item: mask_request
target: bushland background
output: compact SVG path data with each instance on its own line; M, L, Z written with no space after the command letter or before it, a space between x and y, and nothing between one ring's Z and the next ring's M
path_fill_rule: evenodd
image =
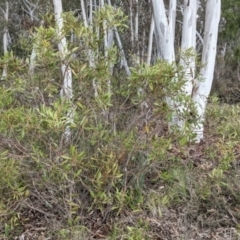
M137 239L239 239L240 203L239 191L240 137L239 119L240 81L240 21L239 17L240 1L223 0L214 81L206 115L204 140L198 144L188 141L194 138L190 128L183 133L177 129L169 130L168 121L171 117L172 111L165 103L165 97L181 91L182 82L175 83L169 81L176 72L181 73L181 69L175 69L166 63L157 61L156 47L153 43L151 65L146 64L146 48L152 13L151 2L142 0L112 2L113 7L95 7L93 15L93 28L84 25L83 10L79 1L63 1L64 36L69 43L68 62L72 69L74 94L71 102L61 98L59 93L62 87L61 60L57 46L60 39L56 32L52 1L20 0L18 1L0 1L1 13L0 34L1 54L0 65L3 72L0 86L0 239ZM122 44L122 49L116 44L109 49L108 56L104 51L104 32L101 28L103 24L117 28ZM201 7L199 11L199 30L204 20L205 1L199 1ZM180 21L176 28L176 50L179 46L181 26ZM122 55L123 51L131 71L131 76L127 75ZM89 48L95 59L94 67L89 62ZM34 49L37 54L33 71L31 57ZM90 13L88 1L83 1L88 17ZM73 121L69 122L69 109L74 109ZM71 132L70 139L65 136L66 126ZM98 81L97 96L93 84L93 80ZM189 123L194 122L194 117L189 116ZM96 6L100 6L99 1L93 1Z

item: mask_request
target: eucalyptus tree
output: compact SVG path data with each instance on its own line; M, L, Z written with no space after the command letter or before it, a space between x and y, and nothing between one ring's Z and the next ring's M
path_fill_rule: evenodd
M10 39L8 27L9 15L9 2L7 1L5 1L5 9L3 8L1 8L1 10L4 16L5 24L3 36L3 49L4 55L7 55L8 51L8 47ZM3 79L7 77L7 67L6 63L3 67L2 78Z
M37 16L35 14L36 11L39 7L38 3L40 2L38 1L35 3L31 2L28 0L23 0L23 4L22 8L25 13L29 15L30 20L32 23L36 20L35 19L39 20ZM33 46L31 54L30 59L29 69L31 74L33 74L36 60L36 43L34 43Z
M81 0L81 5L82 17L84 25L86 28L90 28L92 31L93 25L93 9L97 7L96 6L95 4L94 6L92 0L90 0L89 6L87 6L87 10L89 7L89 16L88 18L86 8L84 0ZM92 49L90 48L87 49L88 53L88 59L90 67L95 68L96 66L94 53ZM96 80L95 77L92 81L95 97L99 96L98 95L98 93ZM89 36L90 38L92 37L90 36ZM98 29L97 30L98 32Z
M198 77L195 76L196 69L195 58L191 56L185 61L181 61L186 80L186 83L184 87L186 94L192 98L196 105L199 121L194 127L194 131L197 135L196 140L198 143L203 137L203 127L204 115L208 98L211 88L213 77L216 53L218 32L218 25L220 20L221 4L221 0L208 0L206 4L205 25L204 29L203 48L201 55L202 57L201 62L201 66ZM170 0L168 10L168 14L166 14L166 7L163 0L152 0L155 24L155 35L158 53L159 58L167 61L170 63L176 63L174 44L175 32L176 16L177 0ZM196 29L197 5L196 1L191 1L185 0L183 4L183 15L182 38L182 50L183 52L182 59L189 48L196 52ZM180 118L175 118L173 123L178 125L182 128L184 128L184 124ZM177 110L180 111L184 108L180 105Z
M63 14L62 1L60 0L53 0L54 9L55 17L57 32L58 42L59 40L58 47L59 51L61 60L61 68L63 79L63 83L62 88L60 93L62 98L64 98L68 101L71 102L72 98L73 98L72 79L72 71L70 66L68 62L67 55L69 54L68 49L67 41L65 36L62 35L63 29L63 23L62 12ZM73 109L70 108L67 113L67 120L68 124L72 123L73 121ZM70 129L68 125L65 131L65 140L68 141L71 135Z
M198 1L176 0L169 0L169 8L166 4L167 1L159 0L152 0L152 2L144 0L133 0L129 1L113 0L88 0L74 1L70 3L64 0L53 0L53 9L49 1L29 0L21 0L22 4L18 6L24 14L28 15L31 20L37 19L39 25L42 17L45 13L54 11L56 24L56 29L59 41L58 48L61 60L61 65L63 81L61 95L70 101L73 97L72 76L72 70L68 61L68 55L71 54L68 50L70 38L74 39L74 33L70 37L63 34L63 17L62 13L66 11L73 11L78 20L82 20L85 28L89 34L88 41L78 40L78 46L84 46L87 60L91 68L95 70L102 53L107 60L111 54L111 49L115 44L118 48L122 65L125 69L126 75L130 77L131 73L129 66L137 65L144 63L150 64L155 62L156 52L158 59L164 60L176 66L179 64L184 70L184 77L186 81L183 87L186 96L191 97L196 104L199 117L199 127L196 127L194 131L198 133L197 142L203 137L203 130L202 123L206 106L206 100L209 94L212 82L216 51L218 22L219 22L221 0ZM128 17L128 30L124 32L118 32L118 25L115 20L108 21L107 17L111 18L111 11L102 11L102 14L109 15L99 21L98 25L95 25L94 18L97 18L97 12L109 6L110 4L114 10L121 9ZM35 45L37 45L37 38L33 45L31 54L29 67L33 76L36 57ZM203 27L203 20L199 21L198 15L201 10L205 8L206 4L205 28L203 38L201 35ZM97 97L101 88L100 83L95 76L92 81L95 97ZM180 128L184 128L184 120L177 116L174 121ZM196 58L198 54L202 57L200 71L197 71ZM176 100L174 105L178 105L177 111L182 112L187 110ZM108 92L111 96L111 82L109 76L108 85ZM181 37L181 43L177 45L177 36L176 31ZM112 74L113 64L109 68L110 75ZM99 46L96 46L90 41L96 41ZM4 6L2 12L6 13ZM197 3L201 3L199 9ZM199 42L203 45L199 48ZM177 81L177 74L174 79ZM199 25L202 29L199 31ZM181 49L178 53L178 47ZM68 117L71 119L71 113Z

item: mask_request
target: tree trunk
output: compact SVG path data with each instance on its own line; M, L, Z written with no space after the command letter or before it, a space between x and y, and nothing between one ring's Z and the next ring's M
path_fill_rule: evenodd
M8 24L9 12L9 3L10 2L6 1L6 6L5 11L2 9L1 9L4 14L5 24L7 25L4 27L3 42L3 47L4 55L7 55L8 51L8 44L9 44L8 40L8 36L9 36L7 24ZM7 76L7 66L6 63L3 67L3 70L1 80L4 80Z
M61 67L63 78L63 86L60 93L61 97L66 99L67 101L71 102L73 96L72 81L72 72L68 62L66 58L68 53L66 38L66 37L62 36L63 24L63 19L61 15L63 11L62 8L62 1L60 0L53 0L54 7L55 19L57 27L57 32L59 40L58 47L62 62ZM69 124L73 122L73 109L69 109L67 113L67 123ZM71 135L70 129L68 125L65 130L64 137L65 135L65 140L68 141Z
M207 103L207 99L209 96L213 80L215 61L217 48L218 28L219 23L220 19L221 7L221 0L207 0L206 12L205 21L204 40L202 58L201 62L202 66L200 73L200 78L195 89L193 93L193 99L197 107L198 114L200 119L199 120L199 125L195 126L194 131L197 135L196 140L198 143L203 137L203 132L204 128L203 124L204 120L204 116Z
M153 38L154 28L155 28L154 23L154 19L152 16L150 30L149 35L148 46L147 57L146 61L149 66L151 62L152 52Z
M181 55L180 64L182 67L184 80L186 81L183 87L183 90L186 95L187 96L191 97L192 93L195 75L196 67L195 58L196 60L196 26L197 20L196 22L197 14L197 2L195 1L190 1L186 0L184 1L183 10L183 21L182 32L181 51ZM185 125L185 120L180 117L178 120L178 126L182 129L184 129ZM182 102L179 107L179 110L180 114L184 112L183 111L187 110L184 106L185 102Z
M152 0L154 17L155 25L155 35L158 53L159 58L167 61L170 63L175 62L174 40L175 34L175 29L176 7L176 0L170 0L169 17L167 17L163 0Z
M180 63L182 65L186 82L182 89L186 95L191 96L196 105L199 118L198 123L194 127L194 131L197 135L195 140L198 142L203 138L203 127L204 115L208 98L212 85L215 61L217 45L218 27L220 18L221 0L208 0L206 8L205 24L203 44L202 60L201 61L200 78L197 82L195 78L196 66L195 58L196 44L196 33L197 1L184 0L182 35L181 49L182 53ZM152 0L155 25L155 35L158 53L160 58L171 63L175 62L174 42L176 9L176 1L172 0L170 1L168 17L166 14L165 7L163 0ZM180 119L178 115L174 113L173 117L172 124L177 124L182 130L184 127L184 120ZM179 108L180 112L184 110L184 103L181 103ZM168 104L172 106L173 99L168 100Z
M168 17L167 17L163 0L152 0L154 17L155 27L155 36L157 48L158 56L159 59L165 60L170 63L170 64L175 63L175 54L174 45L175 31L176 9L176 0L170 0L169 7L169 13ZM171 121L168 126L174 125L178 125L179 121L179 120L178 116L176 112L175 101L170 97L166 97L166 101L169 107L174 110Z

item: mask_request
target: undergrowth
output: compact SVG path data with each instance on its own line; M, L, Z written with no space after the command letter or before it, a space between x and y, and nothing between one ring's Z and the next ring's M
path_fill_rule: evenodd
M214 98L209 104L206 115L205 140L199 144L188 142L195 137L190 130L194 120L193 118L183 133L175 129L170 129L167 123L174 112L165 102L166 97L175 97L182 94L181 89L185 79L174 82L173 77L177 74L181 75L181 70L162 62L152 66L140 66L132 70L132 76L128 78L122 73L109 74L109 68L100 52L94 69L87 65L87 60L68 57L74 73L74 99L70 102L60 99L58 94L62 79L59 73L57 52L48 41L57 41L53 28L40 27L35 36L41 52L36 67L34 76L28 69L28 64L11 55L1 63L12 67L8 77L0 86L0 109L1 113L0 126L0 239L12 239L30 232L35 240L41 235L49 239L135 239L197 239L197 233L202 229L227 227L237 229L240 218L239 175L240 148L239 140L239 120L240 106L219 104ZM88 46L87 36L92 33L82 25L77 25L72 16L65 16L73 28L66 29L66 35L70 31L81 32L77 40ZM71 51L87 58L85 49L76 49L74 42ZM112 55L109 59L110 64L116 64L118 53L113 46ZM93 77L98 83L98 96L94 94L92 83ZM74 121L69 123L67 113L70 108L74 113ZM190 100L186 96L183 100L187 109L193 108ZM65 139L66 125L71 131L71 139ZM113 88L109 90L109 79Z

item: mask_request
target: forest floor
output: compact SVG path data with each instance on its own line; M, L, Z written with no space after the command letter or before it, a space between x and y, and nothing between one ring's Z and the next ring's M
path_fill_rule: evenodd
M235 240L240 239L240 129L238 118L240 111L239 107L226 107L224 111L229 114L223 117L218 108L208 112L204 141L199 144L188 144L179 149L177 145L171 147L168 154L176 156L180 159L179 165L183 167L184 171L180 171L177 167L172 171L173 175L161 182L155 182L156 172L146 176L143 188L143 200L136 203L140 205L136 208L125 207L119 212L109 210L107 206L104 211L93 210L79 212L78 223L67 223L61 218L62 213L57 211L62 208L51 209L41 204L40 197L54 205L51 195L47 190L40 193L32 192L28 197L23 199L25 208L21 209L18 220L18 224L12 229L2 228L2 232L11 232L7 238L0 232L0 239L37 240L71 240L103 239L156 240ZM162 195L158 192L164 192L168 194L168 198L159 200Z
M235 154L238 155L232 168L228 170L228 175L230 179L236 177L237 181L231 186L231 190L237 192L231 193L229 188L225 188L218 186L212 186L213 193L210 199L198 199L194 190L190 192L188 198L183 201L185 202L156 209L149 211L149 208L143 204L141 210L135 211L128 209L123 210L120 215L116 216L112 215L103 216L103 214L95 212L83 214L80 227L73 227L65 230L64 235L69 237L51 237L48 232L51 232L56 229L61 225L61 220L56 217L52 217L43 211L40 206L32 207L39 205L32 200L32 205L25 214L23 212L22 218L28 219L24 225L24 231L19 237L13 238L18 240L36 239L40 240L55 239L70 239L74 240L101 239L125 239L144 240L144 239L161 240L236 240L240 239L240 203L237 197L240 197L239 193L240 183L240 167L237 165L240 164L240 143L239 146L235 146ZM200 178L205 178L217 163L216 161L205 161L206 157L204 154L206 147L215 145L211 137L210 139L199 145L189 147L189 152L191 152L191 158L184 160L184 164L192 164L194 161L195 173Z

